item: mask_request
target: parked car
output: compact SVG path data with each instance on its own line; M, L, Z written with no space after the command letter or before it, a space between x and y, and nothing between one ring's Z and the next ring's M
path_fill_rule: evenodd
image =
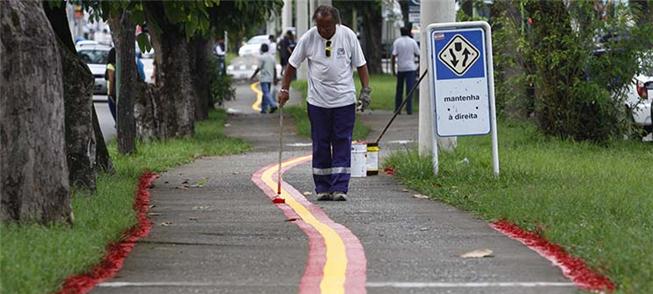
M625 106L632 114L632 119L634 124L644 128L649 134L643 139L646 141L653 141L653 124L652 117L653 87L653 76L637 75L639 76L634 77L628 91L627 98L625 102Z
M260 55L260 50L261 44L265 43L269 43L269 36L267 35L258 35L249 39L244 45L239 48L238 53L239 56L251 55L256 56Z
M94 77L95 83L94 90L94 94L107 94L107 87L105 77L106 65L111 47L99 44L84 44L76 47L78 55L88 66Z
M96 41L92 40L80 40L75 43L76 48L78 48L86 46L91 46L98 45L100 44Z

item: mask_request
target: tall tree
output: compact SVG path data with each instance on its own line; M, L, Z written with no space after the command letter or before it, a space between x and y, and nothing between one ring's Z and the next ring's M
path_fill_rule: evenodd
M77 55L70 32L66 15L64 2L44 2L43 7L58 41L63 71L63 79L65 114L66 155L69 168L69 176L71 184L79 187L94 190L96 178L96 138L94 133L92 120L93 104L92 99L94 80L90 71Z
M382 73L382 57L383 53L382 34L382 28L381 23L383 22L382 11L382 3L380 0L360 1L353 1L337 0L333 2L335 7L339 8L341 10L355 8L362 18L362 35L361 44L367 63L369 73L374 74L378 74Z
M192 136L194 132L195 110L197 99L193 90L190 66L188 38L198 32L208 31L208 14L205 7L214 4L213 1L203 2L180 2L144 1L142 4L155 48L158 49L156 63L157 72L156 81L161 88L162 106L164 112L175 118L165 122L166 126L166 137L185 137Z
M41 2L33 0L29 1L7 0L0 2L0 68L2 72L0 79L0 166L0 192L1 196L0 219L4 221L36 221L42 223L61 221L72 222L72 213L68 174L68 167L65 153L64 122L64 91L62 81L62 71L61 58L55 35L44 12Z
M123 154L129 154L135 152L136 148L136 126L134 116L134 102L136 93L137 77L135 59L135 26L130 17L130 13L128 7L118 7L109 12L109 24L112 30L112 38L116 48L117 57L116 62L120 65L116 68L117 82L117 104L116 108L117 120L117 133L118 151Z
M203 120L208 119L209 111L212 107L211 98L209 89L210 85L208 67L207 67L209 55L209 40L204 36L194 36L189 43L188 51L189 51L190 70L193 74L191 80L195 98L197 99L195 109L195 120Z

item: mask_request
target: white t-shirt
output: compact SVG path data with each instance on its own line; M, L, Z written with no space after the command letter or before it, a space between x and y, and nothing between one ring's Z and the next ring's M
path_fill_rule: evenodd
M312 105L325 108L334 108L349 105L356 102L356 93L353 78L353 67L357 68L366 64L362 50L354 32L342 25L336 25L336 31L331 38L331 57L326 57L325 49L327 40L320 36L316 27L312 28L301 37L289 59L289 64L296 68L306 59L308 59L308 94L307 101Z
M272 83L274 80L275 60L273 56L269 54L262 54L259 58L259 81L261 82Z
M221 45L219 44L217 44L215 48L215 53L219 56L223 56L225 55L225 51L223 50Z
M268 54L273 55L271 56L276 56L276 48L277 44L274 42L272 42L268 41L267 43L269 48L268 50Z
M401 72L406 71L414 71L418 68L415 62L415 56L419 56L420 54L419 46L415 40L407 36L403 36L396 39L393 44L393 48L392 55L396 56L397 64L397 71Z

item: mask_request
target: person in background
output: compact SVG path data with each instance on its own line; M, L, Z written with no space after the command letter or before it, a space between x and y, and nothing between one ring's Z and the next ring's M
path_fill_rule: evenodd
M279 53L280 61L282 69L281 75L282 73L283 75L286 65L288 64L288 60L292 52L292 49L290 49L291 43L294 43L294 37L292 31L288 30L282 39L278 44L277 46L277 50Z
M269 113L274 113L278 108L271 96L271 87L272 83L277 83L275 61L273 56L268 53L269 47L267 43L262 43L260 50L259 65L253 74L250 79L253 80L258 73L260 72L259 80L262 93L263 91L262 98L261 113L267 113L269 108Z
M356 91L353 78L353 68L357 69L362 88L359 98L360 110L364 110L370 102L369 76L365 59L360 44L352 30L340 24L340 17L337 9L323 4L316 9L312 19L317 24L302 36L289 59L278 98L281 107L288 101L290 82L297 69L304 60L308 60L308 84L307 109L311 127L312 149L312 167L315 190L319 201L346 201L350 177L352 134L355 120L356 104Z
M415 84L417 75L417 65L415 61L415 56L419 57L420 51L417 42L411 38L409 29L405 27L400 29L402 35L394 41L393 46L391 62L392 72L397 78L395 98L395 112L400 113L401 111L399 108L402 103L404 88L404 81L406 86L405 90L407 94ZM412 115L412 93L410 97L406 97L407 101L406 106L406 112L408 115ZM397 68L395 73L395 63Z
M115 80L116 60L116 55L115 48L111 48L109 52L108 57L105 74L105 79L107 82L107 87L108 105L115 122L116 119L116 91L115 84L116 78Z
M219 67L219 71L222 75L226 74L226 64L225 66L226 58L226 50L224 40L223 38L218 38L216 45L214 49L214 52L218 59Z
M274 57L276 60L276 51L277 45L275 36L271 34L268 38L268 43L269 41L268 48L269 48L268 53Z
M145 82L146 78L145 76L144 65L141 59L142 55L139 49L136 53L135 55L135 59L137 71L137 77L139 81Z

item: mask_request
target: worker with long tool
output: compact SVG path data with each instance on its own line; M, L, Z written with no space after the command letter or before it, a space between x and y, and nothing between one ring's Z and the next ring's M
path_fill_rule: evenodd
M351 145L356 108L356 93L353 77L353 66L357 69L362 87L359 99L359 110L363 110L369 106L371 90L368 83L369 79L366 63L362 50L354 32L350 29L340 24L340 17L337 9L330 6L318 6L313 15L313 21L317 24L302 36L289 59L278 98L280 105L284 105L289 99L288 91L291 79L302 62L308 59L308 84L307 107L310 122L313 153L312 163L315 188L319 201L331 200L346 201L350 177Z

